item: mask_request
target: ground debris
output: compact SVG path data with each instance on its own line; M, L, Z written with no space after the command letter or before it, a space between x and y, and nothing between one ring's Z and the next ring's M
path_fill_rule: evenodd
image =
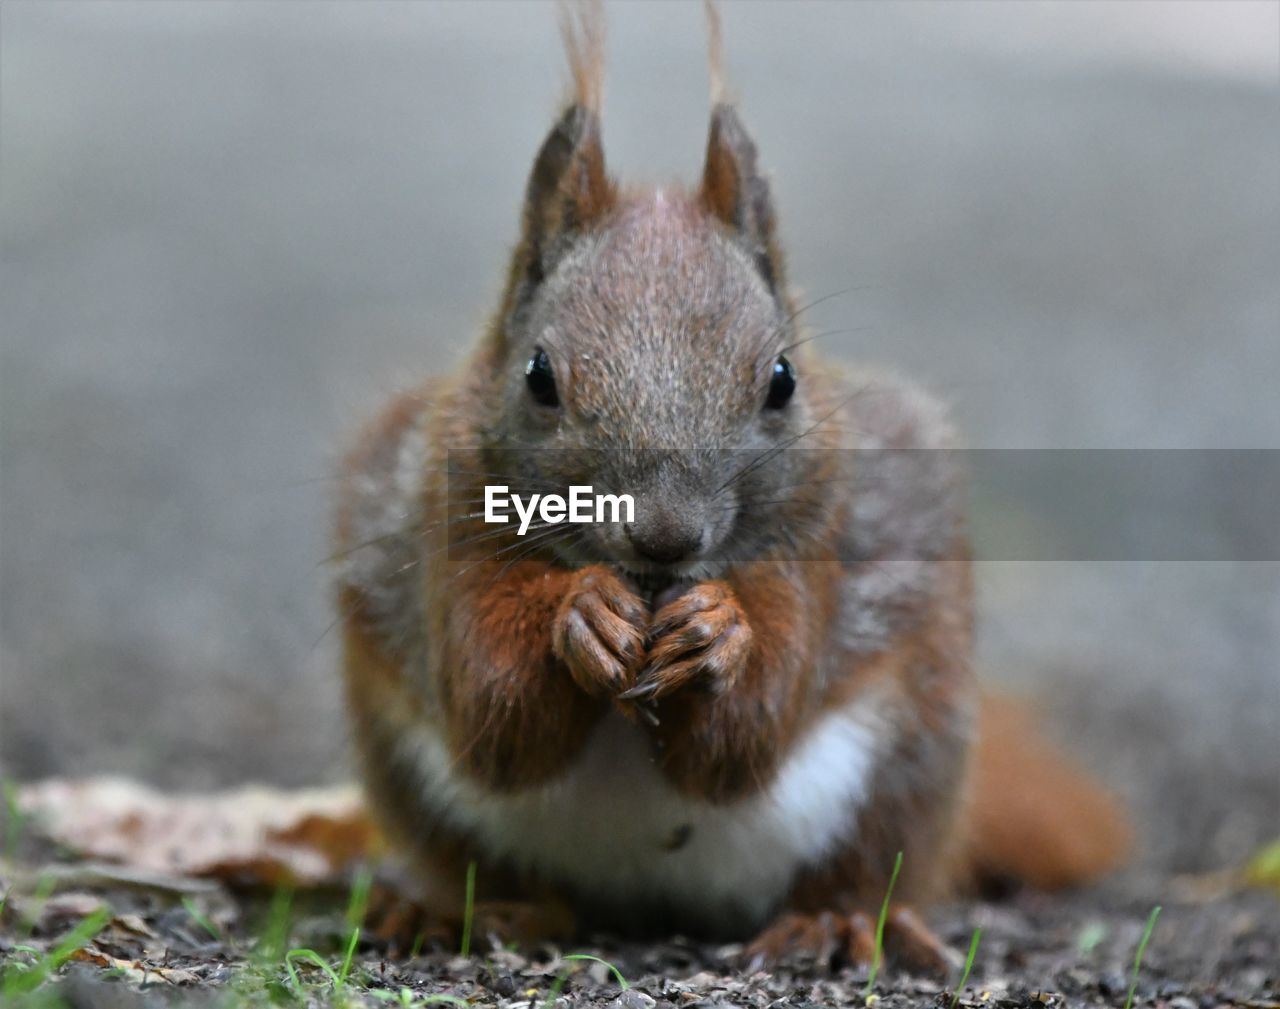
M67 806L78 793L56 789L23 794L59 843L23 844L24 858L0 862L0 1004L22 1005L31 993L50 992L59 1001L29 1002L36 1009L52 1006L151 1009L173 1005L263 1005L507 1009L797 1009L867 1006L865 966L827 971L802 962L745 975L740 968L741 946L696 942L676 935L644 944L601 934L571 947L506 948L488 936L477 936L470 957L428 941L413 956L399 958L363 930L350 947L349 860L368 840L341 828L344 807L330 795L321 814L313 797L269 812L262 795L239 813L239 826L217 825L223 812L172 809L146 806L146 792L110 792L143 803L108 809L96 791L77 828ZM954 999L964 1009L1120 1009L1128 996L1135 950L1153 903L1164 906L1136 981L1134 1006L1143 1009L1280 1009L1280 903L1270 891L1197 893L1182 899L1166 879L1136 892L1115 886L1067 896L1024 893L1002 902L957 903L932 909L928 923L953 950L964 950L977 927L983 934L972 972L958 996L959 973L940 982L896 970L890 956L876 978L871 1009L948 1008ZM305 859L273 850L266 861L227 855L266 838L269 845L312 847ZM161 822L176 823L182 843L162 845ZM280 879L326 883L292 890L260 885ZM252 863L253 873L223 873L225 865ZM143 860L119 847L140 840ZM276 824L249 836L244 823ZM86 824L106 825L102 838L85 832ZM324 871L299 870L317 858ZM145 811L132 821L121 810Z

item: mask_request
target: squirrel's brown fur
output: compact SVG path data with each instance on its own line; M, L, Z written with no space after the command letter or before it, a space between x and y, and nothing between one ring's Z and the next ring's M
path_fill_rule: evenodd
M979 704L970 665L972 588L952 434L939 406L907 382L869 372L837 374L798 336L767 183L737 112L725 99L713 18L714 105L699 191L621 191L606 174L599 119L603 30L598 4L565 19L575 95L539 151L527 187L521 231L498 312L462 370L394 400L345 461L338 519L347 698L372 808L446 908L455 905L458 873L474 859L483 897L553 902L585 921L745 936L764 929L751 951L761 958L836 939L855 957L866 948L865 914L880 902L897 851L904 854L898 897L915 902L991 876L1056 886L1086 880L1113 866L1127 845L1126 827L1102 792L1047 753L1013 715L984 707L974 777L970 758ZM539 491L592 483L635 494L638 517L577 532L543 524L522 540L511 527L486 525L477 513L487 483ZM905 913L894 920L924 948L927 936Z

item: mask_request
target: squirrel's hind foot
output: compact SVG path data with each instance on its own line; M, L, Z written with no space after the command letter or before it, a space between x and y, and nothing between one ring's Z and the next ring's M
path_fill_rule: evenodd
M876 951L875 922L866 912L821 911L816 913L787 912L781 915L766 927L743 951L740 960L748 974L784 963L793 963L825 970L834 970L849 964L868 966L874 960ZM884 939L889 959L896 965L911 971L936 976L943 975L958 963L957 955L936 937L913 910L903 905L892 905L886 918Z
M371 893L367 919L370 933L378 943L385 944L388 958L399 959L421 950L442 949L458 950L467 924L464 908L446 913L419 901L393 887L376 886ZM486 949L511 943L529 947L544 942L566 940L575 933L575 920L567 906L554 900L476 900L470 916L470 941L473 949Z

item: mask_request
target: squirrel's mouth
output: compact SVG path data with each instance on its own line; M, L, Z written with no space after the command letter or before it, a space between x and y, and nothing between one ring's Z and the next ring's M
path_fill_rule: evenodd
M641 571L625 568L625 572L640 594L657 594L680 580L676 572L669 570L652 569Z
M651 610L655 612L684 593L697 580L691 573L683 572L677 568L651 568L639 571L625 566L623 571L634 586L638 594L647 600Z

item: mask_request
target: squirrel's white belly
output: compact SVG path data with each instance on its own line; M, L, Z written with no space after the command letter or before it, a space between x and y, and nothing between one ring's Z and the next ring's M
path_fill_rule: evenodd
M762 919L785 895L796 872L852 839L858 816L870 796L877 760L893 743L892 723L883 717L880 697L869 695L821 717L793 749L771 786L758 794L730 805L713 805L678 794L655 766L642 731L616 714L599 722L575 764L556 781L513 794L495 795L457 774L439 734L424 726L401 738L419 771L428 804L451 826L475 836L493 855L567 883L577 891L606 902L663 902L713 926L742 926L743 918Z

